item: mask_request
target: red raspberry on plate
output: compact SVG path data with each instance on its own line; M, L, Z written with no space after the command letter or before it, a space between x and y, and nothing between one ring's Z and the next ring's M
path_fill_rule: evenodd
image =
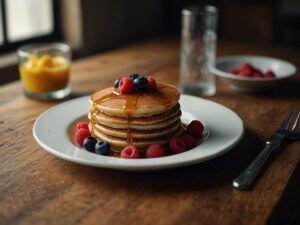
M135 86L134 85L133 80L127 77L124 77L120 80L119 85L119 91L124 94L133 92L135 90Z
M84 122L78 122L76 125L76 131L80 129L84 129L89 130L88 123Z
M275 75L273 71L269 70L268 71L264 73L264 77L268 78L272 78L276 76Z
M131 159L140 158L139 149L137 147L133 146L126 146L121 152L120 157L122 158L126 158Z
M75 141L78 145L83 146L83 142L85 139L86 138L89 136L91 136L91 135L90 131L86 129L81 128L75 132Z
M186 133L191 135L192 136L197 140L201 137L203 132L204 128L203 124L198 120L194 120L192 121L187 125L186 129Z
M157 144L153 144L149 146L146 152L147 159L148 158L150 158L161 157L165 155L165 153L164 149L161 145Z
M157 87L155 79L151 76L149 76L147 77L148 83L148 88L151 92L152 91L156 90L156 85Z
M175 154L183 152L187 150L187 146L183 139L179 137L174 137L170 140L169 144L169 148L171 152Z
M188 134L185 134L180 137L183 139L187 146L187 149L191 149L195 147L197 144L197 143L196 139L192 136Z

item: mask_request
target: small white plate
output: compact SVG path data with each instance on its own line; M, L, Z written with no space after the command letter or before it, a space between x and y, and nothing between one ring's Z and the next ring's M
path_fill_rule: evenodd
M216 74L218 76L230 85L231 88L237 91L244 92L255 92L265 90L267 89L283 83L285 81L295 75L296 71L296 66L286 61L270 57L253 55L235 55L222 57L217 58L215 67L210 69L212 73ZM235 75L228 73L229 70L237 68L244 63L249 63L256 68L264 72L268 70L272 70L276 74L276 78L260 78L252 77L248 78Z
M210 101L195 97L186 95L181 95L180 102L183 113L182 120L185 124L193 119L197 119L204 122L208 128L210 133L208 139L193 149L179 154L157 158L147 159L124 159L115 157L98 155L84 150L72 143L68 134L71 124L88 113L89 107L88 97L83 97L65 102L54 107L41 114L37 119L33 127L33 135L39 145L48 152L62 159L85 165L122 170L138 171L155 170L171 168L189 165L202 162L216 157L228 151L232 148L239 142L243 135L244 131L243 123L239 116L229 109L219 104Z

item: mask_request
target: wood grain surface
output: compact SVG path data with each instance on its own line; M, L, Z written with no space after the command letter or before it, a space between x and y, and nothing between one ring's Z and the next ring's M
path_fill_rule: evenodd
M217 94L207 99L220 103L236 112L244 122L246 132L242 140L234 149L222 156L204 163L187 167L153 172L126 172L90 167L71 163L55 157L44 151L34 140L32 134L32 127L37 116L60 102L45 102L28 99L22 94L22 87L19 81L0 87L0 204L0 224L6 225L19 224L76 224L80 225L95 224L140 224L172 224L176 225L187 224L265 224L272 210L276 204L300 158L300 142L285 143L270 165L253 188L248 191L239 191L232 188L231 183L233 178L240 173L262 148L265 140L270 136L286 113L291 109L300 109L300 81L298 72L296 78L269 92L253 95L242 94L232 91L222 80L217 80ZM162 38L133 45L73 62L71 84L73 92L71 98L91 93L99 89L112 85L114 79L131 72L154 75L157 80L177 85L178 77L179 41L172 38ZM300 67L300 54L294 49L256 46L249 44L218 41L218 55L240 54L259 54L277 57L290 61Z

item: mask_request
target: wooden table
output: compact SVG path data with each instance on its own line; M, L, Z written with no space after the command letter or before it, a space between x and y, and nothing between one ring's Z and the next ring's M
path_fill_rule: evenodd
M300 142L292 142L284 145L282 149L253 188L248 191L239 191L232 188L232 179L242 171L262 148L266 139L270 136L286 113L292 108L300 108L300 84L299 72L294 80L267 93L254 95L240 94L229 89L228 85L219 80L217 82L217 94L207 99L220 103L236 112L244 122L246 132L241 142L227 154L204 163L177 169L143 173L125 172L84 166L65 161L47 153L36 143L32 135L32 126L38 115L58 103L37 101L26 98L22 93L21 85L19 81L5 85L0 88L0 129L1 133L0 146L0 224L81 224L179 224L265 224L284 190L300 158ZM178 81L178 61L179 43L177 39L163 38L138 44L78 60L73 63L71 84L75 97L112 85L115 78L133 71L144 74L153 74L160 82L168 82L176 85ZM259 54L280 57L300 66L300 53L293 49L277 48L247 44L220 41L218 45L218 55L237 54Z

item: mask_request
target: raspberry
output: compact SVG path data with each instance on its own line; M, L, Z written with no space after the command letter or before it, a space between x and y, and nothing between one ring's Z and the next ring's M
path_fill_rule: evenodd
M119 91L124 94L133 92L135 89L135 87L133 83L133 80L127 77L124 77L120 80L119 85Z
M245 70L240 70L239 74L237 74L243 77L252 77L252 70L248 69L243 69Z
M264 73L264 77L268 78L272 78L276 76L275 75L273 71L269 70L268 71Z
M180 137L183 139L187 146L187 149L191 149L195 147L197 144L196 139L192 136L188 134L185 134Z
M228 71L229 73L238 75L240 76L249 78L250 77L255 77L262 78L260 77L271 78L276 77L276 76L273 71L269 70L265 73L263 73L258 69L254 67L251 64L247 63L243 63L239 68L235 68Z
M90 131L86 129L81 128L75 132L75 141L78 145L83 146L83 143L86 137L87 138L88 136L92 136L91 135Z
M162 146L158 144L153 144L151 145L150 145L146 152L147 159L148 158L150 158L161 157L165 155L165 152Z
M151 76L149 76L147 77L148 83L148 88L151 92L152 91L156 90L156 85L157 87L155 79Z
M178 137L174 137L170 140L169 144L169 148L171 152L175 154L183 152L187 150L187 148L186 144L182 138Z
M252 77L253 69L254 69L249 63L245 63L241 65L240 68L239 75L245 77Z
M239 69L232 69L227 72L231 74L238 75L239 73Z
M245 63L241 65L239 69L241 70L239 71L247 70L252 71L253 69L252 65L249 64L249 63Z
M253 72L253 77L264 77L263 73L259 70L258 69L254 69Z
M199 121L198 120L194 120L188 124L186 128L186 133L191 135L192 136L197 140L202 136L202 131L203 133L204 128L203 124Z
M76 131L80 129L84 129L89 130L88 123L84 122L78 122L76 125Z
M120 157L123 158L127 158L131 159L140 158L139 151L137 147L133 146L126 146L121 152Z

